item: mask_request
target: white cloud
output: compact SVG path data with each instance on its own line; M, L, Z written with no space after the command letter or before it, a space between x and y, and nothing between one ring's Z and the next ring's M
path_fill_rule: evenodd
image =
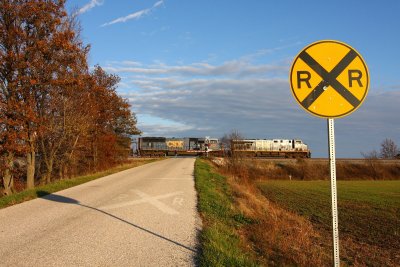
M77 11L77 14L82 14L88 11L97 6L99 6L103 4L103 1L101 0L91 0L90 2L85 5Z
M142 67L132 67L126 64L115 64L104 67L105 70L117 73L130 73L158 75L167 75L213 76L229 75L242 76L247 76L263 74L268 75L276 75L285 73L289 70L289 65L274 65L264 64L254 65L244 59L239 60L227 61L220 65L211 65L207 63L199 62L201 63L194 63L190 65L166 65L161 63Z
M156 8L163 4L164 1L163 0L156 2L153 6L153 8Z
M138 19L142 18L143 16L147 15L154 9L162 5L164 1L162 0L157 2L150 8L144 9L133 13L123 17L120 17L107 23L102 24L101 27L112 25L118 23L123 23L129 20Z
M127 16L118 18L110 22L103 24L102 27L118 23L122 22L126 22L126 21L134 19L138 19L143 16L149 13L150 11L150 9L144 9L146 10L141 10L137 12L131 14Z
M110 64L108 70L125 75L124 83L131 87L121 89L122 96L128 98L136 115L145 114L168 121L164 124L143 122L139 125L146 135L173 136L212 136L219 137L235 128L249 138L300 138L310 145L315 157L327 157L327 143L326 120L314 117L302 110L292 96L288 82L289 62L285 63L256 64L250 60L255 56L245 57L225 62L218 65L200 62L184 65L171 65L160 62L148 65L132 66L124 62ZM397 86L392 86L392 90L379 94L375 88L371 88L369 96L359 110L347 117L336 120L336 141L338 157L361 157L360 152L372 150L386 137L391 138L399 143L400 122L398 101L400 94Z

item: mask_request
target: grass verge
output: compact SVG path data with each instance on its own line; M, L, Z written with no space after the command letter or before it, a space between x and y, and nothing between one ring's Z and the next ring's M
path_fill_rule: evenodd
M33 189L25 190L8 196L0 197L0 209L17 204L43 196L47 194L53 193L59 191L82 184L99 178L139 166L159 160L160 159L145 159L143 160L135 160L129 163L118 166L105 171L100 172L93 174L78 177L70 179L59 180L47 185L39 186ZM46 191L46 194L42 193Z
M365 265L376 266L380 265L395 266L400 263L400 256L398 252L400 248L400 181L338 181L338 190L339 232L341 240L341 255L344 262L350 265ZM327 236L328 243L331 232L331 213L330 182L326 181L262 181L259 186L266 197L279 205L308 219L321 231L323 236Z
M259 170L256 165L248 164L249 162L234 158L222 164L219 164L218 171L228 177L227 181L232 191L234 202L237 209L247 217L251 219L257 223L245 225L241 231L241 239L247 246L253 250L260 265L267 266L330 266L331 256L324 248L321 244L323 240L319 233L308 220L303 217L291 212L268 200L257 186L257 182L260 178L260 174L266 172L266 170Z
M200 266L257 266L256 261L252 259L250 253L243 248L238 232L242 226L252 222L233 207L232 193L227 183L226 177L216 173L205 160L197 159L195 165L195 178L199 201L198 206L203 222L203 229L200 235L201 251L198 259Z

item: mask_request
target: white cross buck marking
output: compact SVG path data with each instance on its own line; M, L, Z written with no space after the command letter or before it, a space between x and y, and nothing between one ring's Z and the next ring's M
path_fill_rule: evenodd
M131 190L141 197L141 199L122 203L106 206L99 208L102 209L113 209L134 205L144 203L148 203L152 205L164 213L174 215L179 214L179 212L173 209L160 201L158 200L178 195L184 193L181 191L179 191L167 194L156 196L153 197L141 191L137 190Z

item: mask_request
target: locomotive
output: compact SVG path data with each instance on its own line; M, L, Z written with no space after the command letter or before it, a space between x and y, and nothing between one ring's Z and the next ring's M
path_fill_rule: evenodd
M181 138L152 137L151 137L138 137L138 156L167 156L188 155L192 155L199 156L212 154L213 155L220 155L222 152L220 144L217 138L204 137L206 138L195 138L191 137Z
M311 158L311 152L306 144L304 144L302 140L294 139L274 139L270 140L266 139L242 139L238 140L231 140L231 151L232 155L239 155L249 157L269 157L292 158Z

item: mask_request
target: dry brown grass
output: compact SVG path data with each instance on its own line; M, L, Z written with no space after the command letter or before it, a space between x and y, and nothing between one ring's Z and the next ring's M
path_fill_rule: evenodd
M250 172L251 177L258 179L282 179L287 180L291 179L298 180L329 180L330 176L329 165L328 161L324 162L315 162L304 159L299 159L294 162L289 160L287 163L277 163L269 161L262 161L247 159L242 159L239 163L245 166L253 166L247 168L247 172ZM400 162L395 161L391 164L383 163L379 160L366 160L363 162L356 163L348 162L337 162L336 166L337 170L337 180L396 180L400 179Z
M251 246L258 256L261 263L270 266L285 266L289 265L302 266L329 266L332 258L326 252L324 241L318 232L311 223L302 217L287 211L275 204L270 202L264 197L256 186L254 177L259 177L265 170L254 165L246 164L245 161L231 162L221 169L224 174L229 177L228 181L234 193L235 202L239 209L245 216L253 219L257 223L249 224L241 233L244 243L251 244ZM277 168L271 165L269 168L273 169Z
M241 158L234 158L225 162L219 169L227 178L233 192L235 203L242 213L257 223L248 224L241 232L242 242L255 251L263 265L274 266L328 266L332 264L332 239L330 230L312 222L271 202L262 194L257 186L257 182L268 179L329 180L329 167L327 162L312 162L305 160L299 160L283 164L279 163ZM400 260L398 251L371 243L361 242L349 234L343 233L341 237L341 257L343 266L397 266L396 262ZM356 163L342 162L337 164L338 178L344 180L367 180L400 179L400 163L388 164L383 164L378 161L367 161L363 163Z

